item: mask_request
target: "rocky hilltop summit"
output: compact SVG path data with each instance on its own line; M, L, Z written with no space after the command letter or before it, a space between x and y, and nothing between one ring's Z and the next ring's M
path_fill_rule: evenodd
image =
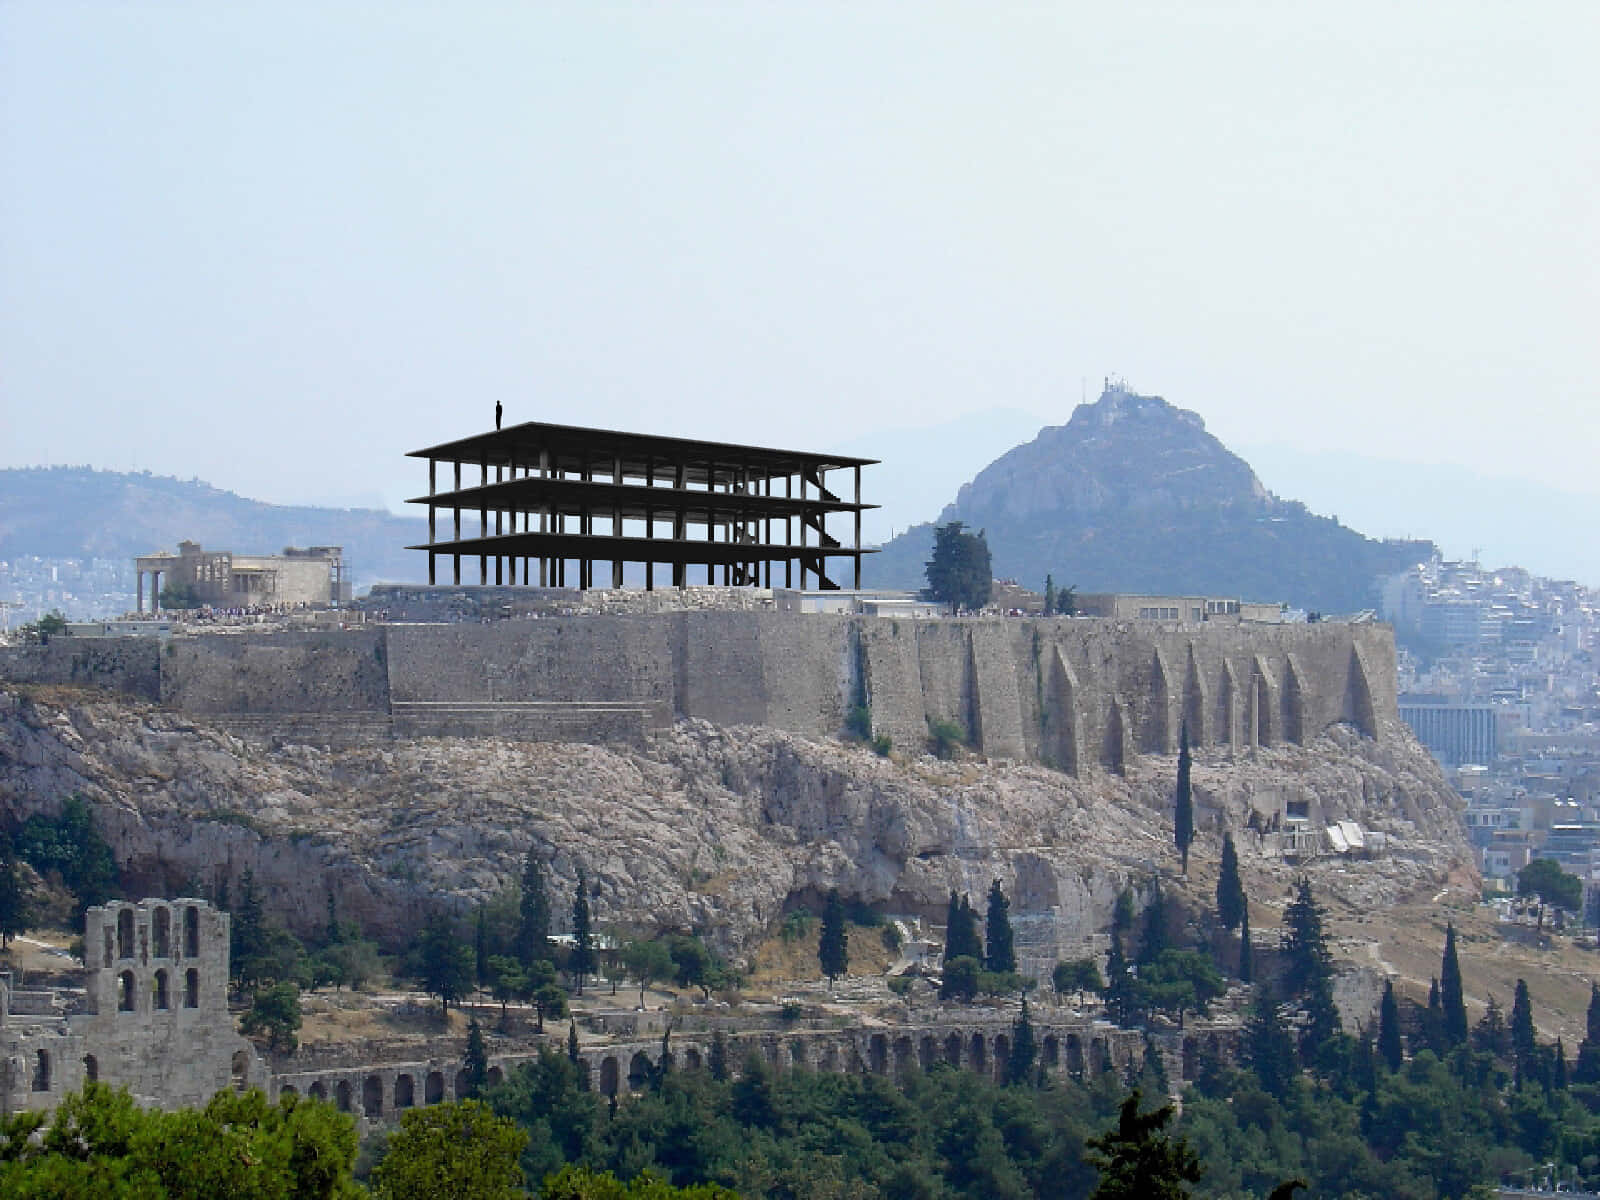
M1266 490L1249 465L1208 432L1199 414L1112 383L1095 402L1078 406L1065 425L1044 428L1033 441L1014 448L982 470L942 512L938 523L959 520L986 533L997 574L1040 588L1047 573L1079 590L1240 596L1330 612L1350 612L1373 606L1373 581L1431 555L1431 543L1375 541ZM914 527L889 543L869 566L874 585L921 587L923 564L932 550L932 523Z

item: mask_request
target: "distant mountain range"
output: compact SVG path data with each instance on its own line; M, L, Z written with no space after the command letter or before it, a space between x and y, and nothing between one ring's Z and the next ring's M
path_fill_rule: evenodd
M238 496L200 481L78 467L0 469L0 559L18 557L131 559L190 539L212 549L251 553L277 553L287 546L342 545L348 574L358 588L377 581L404 582L426 578L425 556L403 548L427 540L425 520L396 516L379 509L347 509L272 505Z
M986 532L996 574L1041 589L1047 573L1079 590L1219 595L1278 602L1328 612L1347 612L1375 606L1374 581L1433 555L1433 542L1412 540L1374 540L1266 490L1248 464L1205 430L1203 419L1162 399L1112 386L1095 402L1078 406L1066 425L1044 428L1033 440L1008 451L978 473L940 514L937 524L957 519ZM932 543L933 522L909 528L866 561L867 580L878 586L919 587Z

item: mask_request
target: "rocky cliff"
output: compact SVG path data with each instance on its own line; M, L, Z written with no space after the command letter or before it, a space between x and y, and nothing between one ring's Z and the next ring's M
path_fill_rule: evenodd
M1012 577L1041 589L1047 572L1084 592L1109 591L1240 596L1340 613L1373 606L1372 580L1427 558L1432 544L1378 542L1267 491L1248 464L1207 431L1200 415L1112 384L1095 403L1078 406L1065 425L1044 428L1035 439L1004 454L967 483L940 516L940 523L957 519L986 532L997 577ZM909 529L866 565L872 584L921 587L923 564L931 552L932 524Z
M281 914L302 930L320 926L329 888L343 912L397 942L413 927L419 905L443 897L470 903L515 877L530 840L547 850L564 889L582 866L597 885L596 921L652 929L702 927L737 954L791 906L836 886L847 896L895 913L938 915L950 888L979 893L1001 878L1034 956L1051 957L1103 929L1112 899L1125 882L1176 869L1168 815L1175 763L1171 755L1136 756L1121 777L1096 769L1074 777L1042 767L900 756L886 760L859 746L765 728L723 728L681 720L634 747L430 738L329 751L291 744L256 747L192 717L95 691L13 685L0 693L0 815L14 822L75 792L91 800L135 892L202 892L250 867ZM1390 851L1358 874L1374 903L1435 882L1469 859L1453 798L1428 754L1403 730L1380 743L1337 724L1298 745L1200 751L1195 764L1199 861L1214 859L1221 829L1233 830L1261 888L1287 881L1288 871L1247 828L1299 806L1320 821L1349 817L1391 835Z

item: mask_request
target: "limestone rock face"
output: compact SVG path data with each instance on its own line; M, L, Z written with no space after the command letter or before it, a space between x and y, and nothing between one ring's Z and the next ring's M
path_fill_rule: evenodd
M828 889L895 913L940 916L951 888L979 897L998 877L1034 955L1049 956L1103 929L1121 887L1178 871L1169 815L1176 763L1169 757L1138 758L1123 777L1097 772L1075 779L1042 767L879 757L863 747L760 728L680 722L637 748L433 738L329 751L294 744L261 748L187 717L90 692L0 690L0 810L16 821L76 793L88 799L139 895L204 891L250 867L274 909L301 931L321 927L330 890L342 914L398 944L414 930L421 906L437 899L469 905L516 878L530 842L551 856L561 916L580 865L593 883L596 922L650 930L698 928L736 955L797 900L813 899ZM1197 758L1194 771L1198 841L1191 862L1215 860L1222 830L1232 830L1248 868L1267 886L1291 874L1248 827L1296 805L1318 823L1345 817L1392 835L1388 855L1342 875L1374 904L1441 879L1470 860L1453 796L1426 752L1403 731L1381 744L1338 725L1308 744Z

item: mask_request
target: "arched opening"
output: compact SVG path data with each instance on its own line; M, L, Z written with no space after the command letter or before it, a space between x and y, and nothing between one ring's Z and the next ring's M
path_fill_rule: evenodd
M627 1082L631 1091L639 1091L644 1087L650 1078L651 1064L646 1054L641 1051L633 1054L630 1064Z
M961 1067L962 1051L962 1040L959 1034L951 1033L945 1040L944 1058L946 1063L953 1068Z
M198 1007L199 991L199 977L197 968L188 968L185 974L184 1003L185 1008L193 1009Z
M364 1081L362 1089L362 1102L364 1114L368 1119L375 1119L382 1115L382 1086L381 1079L375 1075L369 1075Z
M196 906L190 905L184 909L184 953L186 957L199 957L199 913Z
M442 1102L444 1098L444 1078L442 1072L434 1071L426 1075L424 1100L426 1104L431 1105Z
M1107 1050L1105 1039L1096 1039L1091 1043L1089 1055L1089 1066L1091 1071L1098 1074L1111 1068L1111 1060Z
M776 1038L769 1037L763 1039L762 1046L764 1056L769 1064L775 1068L780 1066L780 1060L779 1047Z
M246 1050L238 1050L232 1056L230 1066L231 1080L235 1090L241 1093L247 1089L248 1079L249 1057Z
M157 970L154 974L152 982L153 1004L155 1009L160 1011L169 1010L170 1004L169 975L165 968Z
M98 1064L96 1056L90 1054L84 1056L83 1060L84 1074L86 1080L90 1082L98 1081Z
M136 1012L136 1001L135 978L132 970L125 970L119 974L118 1012Z
M298 1096L298 1089L292 1084L284 1083L279 1089L279 1097L286 1096L294 1097Z
M1077 1034L1068 1034L1066 1042L1066 1064L1068 1072L1076 1078L1081 1078L1084 1071L1084 1058L1081 1040Z
M118 911L117 926L117 954L120 959L133 958L133 943L134 921L132 908L124 907Z
M352 1111L352 1089L349 1080L341 1080L336 1085L334 1094L336 1107L339 1111L346 1112Z
M821 1053L820 1070L825 1073L833 1073L839 1071L839 1052L836 1044L829 1042L824 1045Z
M888 1066L888 1041L886 1035L880 1034L875 1034L870 1037L869 1044L868 1067L872 1074L884 1074Z
M931 1035L925 1035L920 1039L918 1051L919 1065L923 1071L929 1071L936 1065L938 1057L936 1039Z
M600 1089L602 1094L609 1097L617 1096L619 1085L619 1068L617 1059L613 1057L607 1057L601 1062L600 1079Z
M805 1042L801 1039L795 1039L789 1043L789 1050L790 1066L795 1069L805 1069L808 1065L807 1050Z
M1009 1061L1010 1051L1009 1037L1003 1034L995 1035L992 1043L993 1063L994 1072L997 1079L1003 1079Z
M488 1069L486 1076L486 1086L492 1087L501 1084L504 1079L504 1072L500 1066L493 1066Z
M455 1098L459 1100L467 1098L468 1086L468 1082L465 1070L456 1071L453 1086Z
M1053 1068L1059 1066L1060 1054L1059 1038L1050 1033L1043 1038L1041 1046L1041 1061L1046 1068Z
M911 1037L903 1036L896 1039L893 1045L894 1069L896 1076L902 1076L909 1074L916 1066L914 1047Z
M310 1098L321 1102L327 1101L327 1089L324 1081L319 1080L311 1084L308 1090L308 1094Z
M987 1059L985 1043L981 1034L973 1034L970 1039L969 1048L968 1065L973 1071L981 1073L986 1069Z
M683 1057L685 1068L689 1070L698 1070L702 1068L703 1062L701 1054L698 1049L691 1047L684 1050Z
M414 1106L414 1086L412 1076L408 1074L401 1074L396 1077L394 1091L394 1108L399 1109L408 1108Z
M48 1092L51 1087L51 1065L48 1051L38 1049L31 1083L32 1091L37 1092Z
M170 912L165 906L153 910L153 956L159 958L167 958L171 956L171 921Z

